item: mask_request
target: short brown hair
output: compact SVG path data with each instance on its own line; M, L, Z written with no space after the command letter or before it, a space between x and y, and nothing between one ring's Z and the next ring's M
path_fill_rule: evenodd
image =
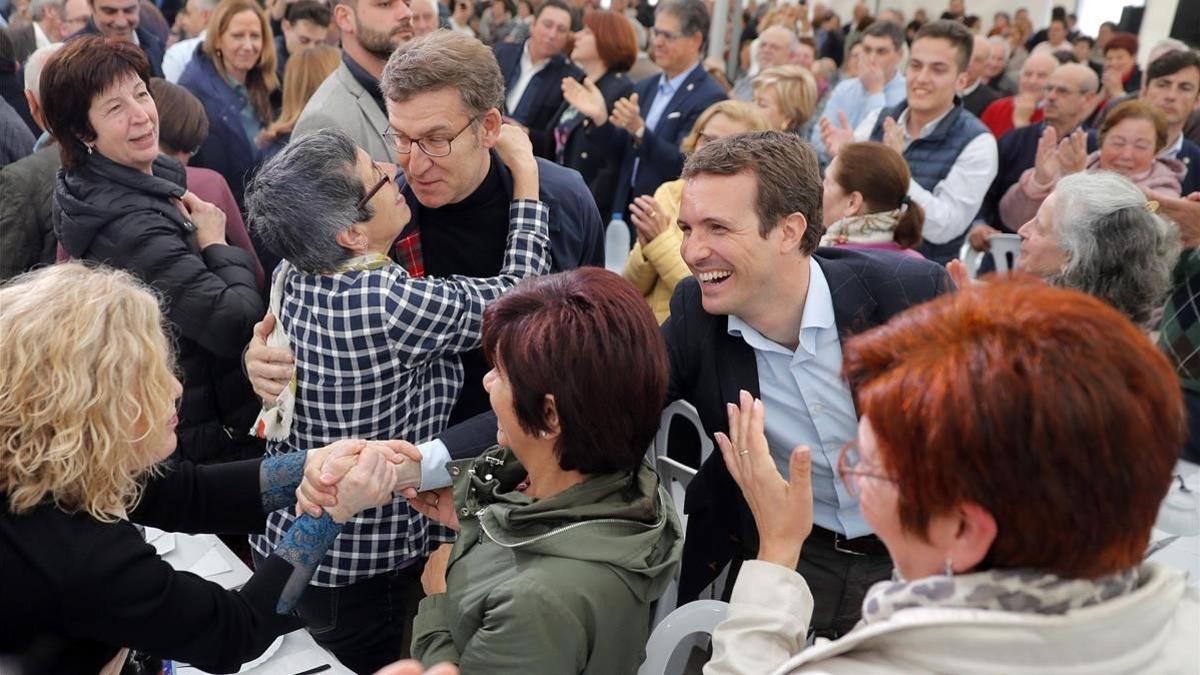
M511 386L513 407L520 426L528 433L550 430L544 409L545 395L553 395L561 432L556 448L560 468L590 474L636 471L658 427L668 382L668 366L665 343L654 316L641 294L625 279L603 268L583 267L573 271L526 279L488 307L483 320L483 349L490 363L502 369Z
M958 52L957 64L959 73L965 72L968 68L974 48L974 35L961 22L950 20L938 20L923 25L914 36L913 43L922 39L942 39L950 43Z
M583 25L593 32L598 54L601 60L609 70L620 71L628 71L637 60L637 38L629 19L622 15L611 11L595 10L587 14L583 20Z
M694 152L700 137L709 121L719 114L725 116L738 123L745 125L748 131L766 131L770 129L769 123L754 105L746 102L734 100L723 100L715 103L706 108L696 120L688 134L681 143L681 149L685 154Z
M1109 131L1122 121L1129 119L1143 119L1151 122L1155 129L1155 153L1159 152L1165 147L1167 139L1167 127L1165 119L1155 107L1139 99L1133 99L1119 104L1109 111L1099 131L1099 142L1102 146Z
M380 83L385 98L400 103L419 94L449 88L457 89L467 117L478 117L493 109L503 109L504 80L492 51L475 38L455 31L439 30L417 38L398 48L388 60Z
M84 143L95 139L96 133L89 120L89 111L93 99L114 85L122 78L133 75L149 85L149 63L142 49L132 43L95 36L80 36L69 41L46 63L40 79L41 98L45 120L52 136L59 142L62 166L70 171L82 165L89 154Z
M857 411L869 421L877 437L882 468L896 480L899 493L898 514L903 529L925 538L930 518L964 503L977 503L993 516L998 528L990 550L978 568L1030 568L1069 578L1096 578L1129 569L1140 563L1184 440L1183 404L1178 380L1166 357L1137 327L1101 299L1019 276L958 290L906 311L880 327L848 340L844 347L844 371L855 392Z
M213 11L208 25L209 29L202 44L204 53L212 62L218 73L223 77L227 76L222 59L218 54L220 39L228 29L233 17L245 11L252 11L259 21L263 42L258 62L246 75L246 87L257 118L264 124L269 123L271 114L270 93L279 87L276 71L276 58L273 33L266 13L256 0L222 0Z
M712 141L687 159L681 176L685 179L704 174L726 176L749 172L756 177L757 188L755 202L760 234L765 239L781 220L793 213L800 213L807 219L807 225L801 244L801 253L809 254L816 249L825 230L822 219L822 187L816 154L810 145L793 133L767 131L737 135Z
M908 165L902 155L882 143L874 142L858 142L847 144L840 149L836 158L838 171L828 174L846 193L858 192L862 195L866 214L903 208L893 233L893 241L902 248L913 248L921 244L924 215L922 207L907 197L911 176Z
M180 86L157 77L150 80L149 89L157 107L161 110L171 111L166 115L160 115L159 134L159 145L164 151L171 154L180 152L194 154L201 147L209 133L209 121L203 106L191 92Z

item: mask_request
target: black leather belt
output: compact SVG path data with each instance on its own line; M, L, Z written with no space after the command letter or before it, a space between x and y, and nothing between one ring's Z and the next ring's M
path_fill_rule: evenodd
M889 557L889 553L880 539L874 535L867 535L849 539L843 535L815 525L806 543L818 542L822 545L837 552L849 555L866 556L880 556Z

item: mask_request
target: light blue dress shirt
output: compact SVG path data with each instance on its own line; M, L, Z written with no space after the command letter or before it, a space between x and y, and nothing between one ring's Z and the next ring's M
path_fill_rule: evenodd
M662 116L668 104L691 73L701 65L698 61L693 67L687 69L675 77L668 80L664 76L659 79L658 91L644 120L645 127L649 130L656 131ZM634 186L640 162L640 157L635 157L635 163L631 175L630 184ZM640 195L631 195L635 197Z
M858 418L850 390L842 374L842 354L829 283L817 262L810 258L810 280L800 331L798 348L795 352L770 340L734 315L728 318L728 333L743 339L754 351L757 365L760 394L766 415L765 430L771 454L781 474L787 476L791 451L796 445L805 444L811 448L814 509L814 524L852 538L870 534L871 530L861 515L857 499L849 495L837 474L836 467L842 447L857 436Z
M845 113L852 129L856 128L868 114L878 109L897 105L906 98L906 85L904 76L898 71L894 77L884 85L883 91L874 95L869 95L858 78L852 78L839 83L832 92L821 115L835 124L839 123L838 112ZM822 142L819 124L815 124L810 134L810 143L817 152L822 165L828 164L831 159L827 154Z

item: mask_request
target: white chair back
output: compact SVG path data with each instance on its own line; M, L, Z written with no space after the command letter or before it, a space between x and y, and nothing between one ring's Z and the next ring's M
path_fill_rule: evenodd
M992 256L996 274L1006 274L1014 268L1019 254L1021 239L1018 234L998 233L989 237L990 251L985 252L976 250L965 240L960 250L959 257L966 267L970 278L975 279L986 255Z
M726 617L729 604L715 600L699 600L677 608L655 627L646 645L646 658L638 671L638 675L678 675L682 673L691 648L700 642L694 636L708 637ZM686 644L687 648L680 653L680 647Z
M708 436L694 406L685 400L679 399L665 407L661 416L659 428L649 452L652 466L658 470L657 457L667 457L667 450L670 431L674 418L678 416L691 422L699 439L701 449L700 458L701 465L714 450L715 446L712 438Z
M655 468L671 496L683 529L686 533L687 517L683 510L686 488L697 471L665 456L658 456ZM680 571L677 567L675 572L663 594L654 604L651 627L657 626L676 608L678 596L678 584Z

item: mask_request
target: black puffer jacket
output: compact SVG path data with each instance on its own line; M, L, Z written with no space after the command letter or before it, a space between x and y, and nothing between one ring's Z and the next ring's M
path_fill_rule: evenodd
M262 446L247 435L259 405L240 368L240 355L251 336L253 325L266 309L256 286L254 262L250 253L234 246L215 245L199 250L193 228L170 200L184 195L187 177L181 164L161 154L155 162L153 177L95 154L88 157L85 165L69 172L60 170L55 188L56 233L65 251L73 258L98 262L133 273L160 293L168 324L174 336L184 389L180 413L178 452L188 459L202 462L261 454Z

